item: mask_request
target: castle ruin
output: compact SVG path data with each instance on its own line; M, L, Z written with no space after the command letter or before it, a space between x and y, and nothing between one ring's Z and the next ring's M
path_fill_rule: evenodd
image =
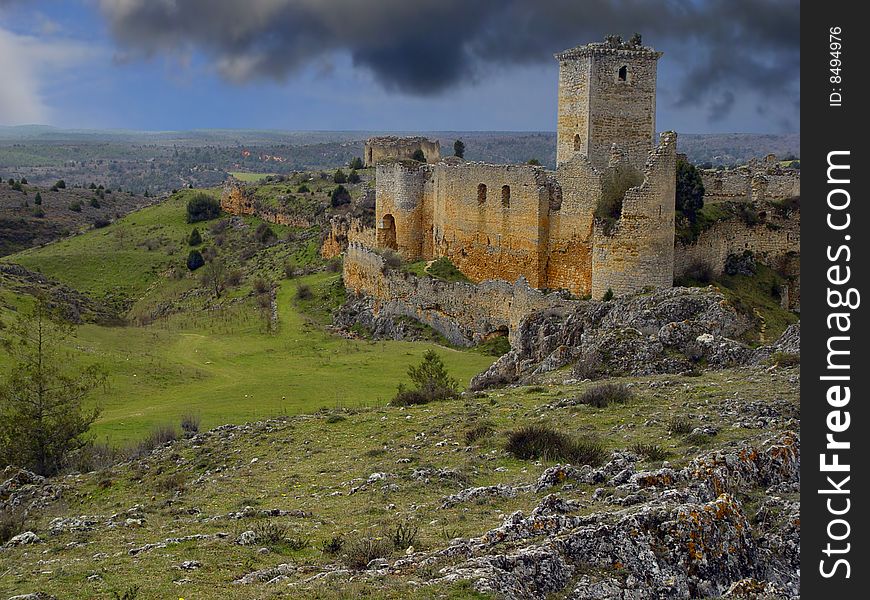
M657 62L662 53L639 45L593 43L556 54L560 67L556 171L529 165L498 165L468 162L450 158L431 164L399 159L378 162L376 174L376 222L378 247L395 249L406 260L429 260L447 256L473 282L494 279L513 281L522 276L536 289L564 288L580 296L601 297L610 290L617 295L669 287L673 285L676 133L663 133L658 147L654 147Z
M394 159L412 159L417 150L422 152L427 163L434 163L440 161L440 142L429 140L423 137L411 137L381 136L369 138L366 142L364 149L364 167L373 167L383 160Z

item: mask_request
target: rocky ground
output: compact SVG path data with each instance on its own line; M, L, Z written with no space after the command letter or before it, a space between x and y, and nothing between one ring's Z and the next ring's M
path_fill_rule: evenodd
M39 592L59 598L168 597L280 598L507 598L512 599L797 598L799 593L799 366L755 365L700 374L631 376L614 379L632 391L628 402L596 408L578 400L596 383L579 381L565 368L548 372L544 384L467 393L460 399L407 408L379 407L350 412L341 410L216 429L167 444L138 459L92 472L44 480L23 471L7 469L0 485L0 515L19 524L0 551L0 598ZM518 460L504 450L507 433L523 424L550 425L578 439L599 440L607 453L601 464L587 465L545 460Z

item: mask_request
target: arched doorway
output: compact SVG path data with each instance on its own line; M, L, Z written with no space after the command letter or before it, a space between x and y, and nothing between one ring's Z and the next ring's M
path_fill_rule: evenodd
M396 250L398 249L397 242L395 219L392 214L387 214L383 217L379 233L379 246Z

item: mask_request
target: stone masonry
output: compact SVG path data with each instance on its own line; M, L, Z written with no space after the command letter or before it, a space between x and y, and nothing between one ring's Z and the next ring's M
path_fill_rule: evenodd
M618 295L673 286L673 272L676 133L663 133L658 148L654 147L656 63L661 54L647 47L594 43L556 54L560 66L557 171L529 165L501 165L467 162L451 157L429 165L401 157L368 161L376 164L376 246L393 249L408 260L430 260L446 256L473 282L496 279L513 282L522 277L537 289L567 289L579 296L601 297L610 290ZM594 215L602 202L617 208L612 222L603 225Z
M391 159L410 159L417 150L422 150L428 164L440 161L440 141L431 141L423 137L410 137L382 136L369 138L365 143L364 156L364 167L372 167L382 160Z

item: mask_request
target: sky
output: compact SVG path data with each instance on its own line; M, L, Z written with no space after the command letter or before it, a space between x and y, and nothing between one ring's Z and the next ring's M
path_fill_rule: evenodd
M454 131L555 131L558 66L552 53L614 34L642 33L644 43L666 53L658 63L657 129L696 133L735 132L799 132L800 91L799 0L422 0L0 0L0 125L44 124L67 128L159 130L218 128L303 130Z

